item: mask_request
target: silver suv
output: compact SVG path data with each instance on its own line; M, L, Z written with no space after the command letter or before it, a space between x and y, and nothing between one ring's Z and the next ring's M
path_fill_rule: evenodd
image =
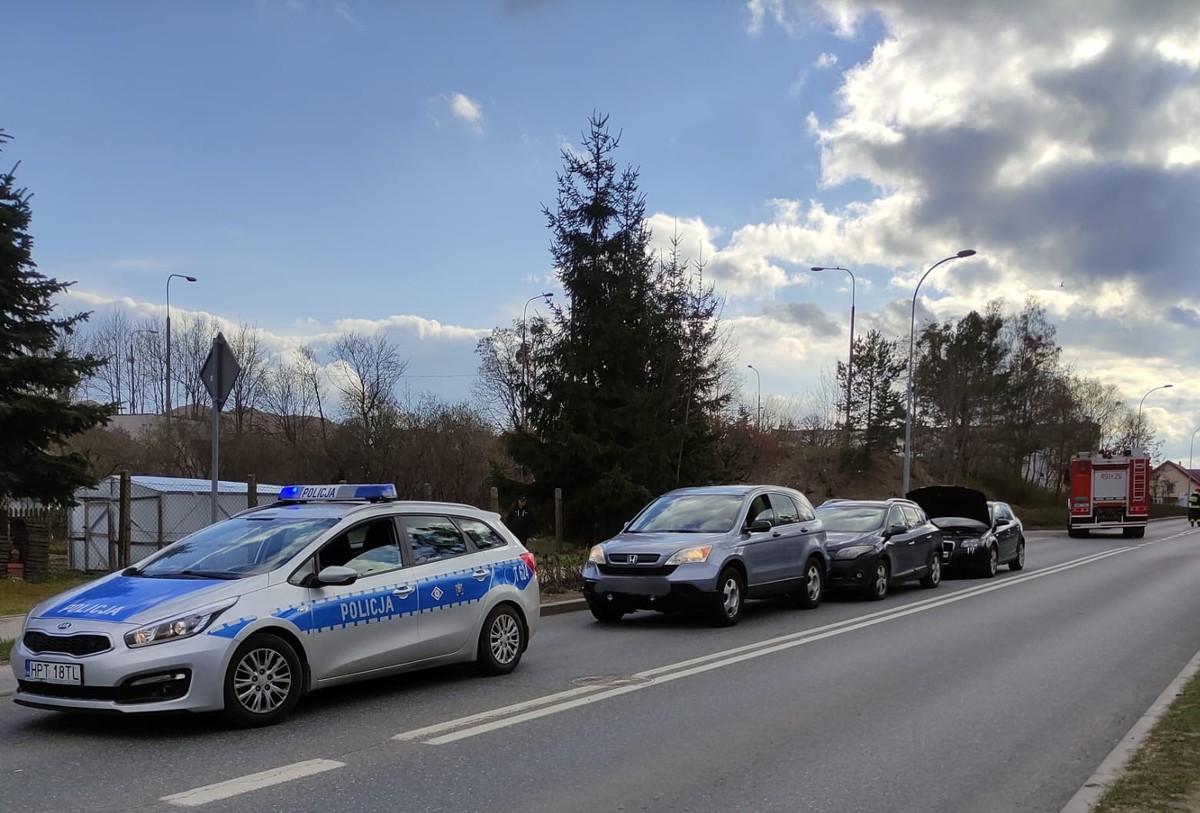
M583 570L584 594L594 617L601 622L615 622L627 613L642 609L662 611L689 610L703 612L716 626L736 625L747 599L787 594L799 608L815 608L821 601L828 567L824 529L808 499L800 491L780 486L727 485L678 489L660 496L644 508L618 535L592 548Z

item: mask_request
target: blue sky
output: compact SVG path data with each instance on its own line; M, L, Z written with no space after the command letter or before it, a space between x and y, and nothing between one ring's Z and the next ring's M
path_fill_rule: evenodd
M919 316L952 320L1000 295L1012 311L1033 295L1046 306L1072 369L1117 385L1133 406L1151 386L1175 384L1145 402L1170 457L1187 462L1192 432L1200 423L1200 382L1189 382L1200 321L1196 234L1200 232L1200 48L1200 10L1187 3L1104 0L1012 0L1001 13L985 0L710 0L698 2L255 0L179 3L10 1L0 11L12 68L0 92L0 125L14 137L3 158L22 161L18 179L33 191L35 255L43 273L76 283L62 304L99 312L119 306L132 319L162 319L168 273L194 274L197 284L171 286L173 320L200 313L260 328L274 353L327 343L344 330L384 330L399 343L414 385L450 400L469 398L476 339L519 318L527 298L555 287L542 205L553 206L560 151L577 143L592 111L604 112L623 137L617 159L638 168L657 240L679 229L686 253L708 259L741 360L760 369L763 397L779 415L818 410L823 381L846 352L850 289L847 274L813 275L808 266L841 264L855 270L858 331L906 337L913 286L929 263L967 247L980 256L941 266L920 289ZM753 403L755 379L749 370L744 397Z

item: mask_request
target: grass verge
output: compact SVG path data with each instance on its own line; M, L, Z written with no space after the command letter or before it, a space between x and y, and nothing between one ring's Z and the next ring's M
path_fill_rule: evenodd
M70 588L96 577L79 571L72 571L62 574L55 574L45 579L31 580L0 579L0 616L13 615L24 615L38 603Z
M7 664L10 659L10 654L15 641L11 639L0 639L0 664Z
M1104 792L1092 813L1171 813L1200 810L1200 772L1195 768L1200 762L1200 674L1190 680L1152 729L1146 740L1128 764L1122 776Z

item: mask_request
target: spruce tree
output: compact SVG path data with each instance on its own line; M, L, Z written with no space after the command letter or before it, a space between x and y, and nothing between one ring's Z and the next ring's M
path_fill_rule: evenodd
M106 422L116 405L71 404L64 395L105 363L94 355L73 356L61 347L60 338L71 331L90 314L55 315L52 297L71 286L38 273L32 257L30 193L15 184L16 167L0 176L0 508L8 498L32 498L49 505L71 505L76 488L96 484L88 457L65 446L68 438ZM0 129L0 149L11 138Z
M615 531L652 497L670 488L714 480L720 471L712 425L716 411L729 395L718 395L719 364L712 360L718 305L712 291L695 284L677 254L669 261L656 261L650 251L650 232L645 221L645 199L638 189L638 173L632 167L619 171L613 155L620 138L608 131L606 116L592 115L580 153L564 151L555 210L544 209L551 235L551 251L566 303L554 306L554 340L544 342L536 362L540 380L526 392L526 424L509 438L512 457L546 488L563 487L569 533L576 538L595 539Z

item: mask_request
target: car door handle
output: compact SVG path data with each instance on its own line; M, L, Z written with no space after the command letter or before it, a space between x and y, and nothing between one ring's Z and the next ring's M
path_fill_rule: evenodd
M908 546L912 546L916 544L918 540L915 539L908 542Z
M486 578L490 575L488 570L480 568L475 570L472 574L475 579L481 581Z
M392 590L393 595L401 598L405 598L411 594L414 588L410 585L401 585Z

